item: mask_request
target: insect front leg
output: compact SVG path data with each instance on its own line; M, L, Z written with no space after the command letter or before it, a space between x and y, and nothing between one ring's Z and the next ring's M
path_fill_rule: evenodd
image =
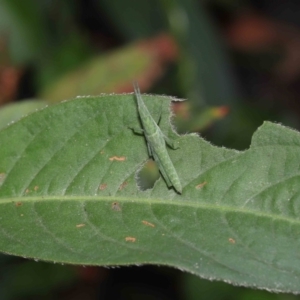
M129 127L134 133L140 135L144 135L144 130L141 128L133 127Z
M161 160L160 159L154 151L153 153L153 157L155 162L156 162L160 172L161 172L161 174L166 183L169 188L172 186L171 180L170 180L168 175L164 169L161 163Z
M171 148L175 150L179 148L179 147L176 143L176 141L173 141L164 135L164 139L167 145Z

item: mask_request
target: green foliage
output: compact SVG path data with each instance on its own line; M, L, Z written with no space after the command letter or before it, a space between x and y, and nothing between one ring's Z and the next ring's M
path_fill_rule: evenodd
M40 51L45 41L46 29L46 22L42 15L43 5L32 0L29 0L25 2L16 0L0 0L0 36L8 37L10 56L14 62L23 63L26 61L31 60L35 57L36 58L38 51Z
M114 23L114 27L123 38L130 40L143 37L148 36L159 33L165 29L166 25L166 20L164 19L164 15L160 8L160 4L158 0L146 1L142 2L138 0L115 0L113 4L110 0L103 0L99 1L96 1L96 5L98 6L100 11L105 11L106 16Z
M223 280L234 284L271 290L299 293L299 197L299 185L300 137L299 133L285 127L267 122L254 134L250 148L243 152L216 147L193 134L179 137L179 150L168 151L183 186L182 196L167 187L161 177L150 190L144 191L138 189L135 177L137 171L148 158L147 147L143 137L135 135L129 127L140 126L134 96L130 94L79 98L52 106L30 115L0 131L0 205L2 214L0 221L0 248L2 252L43 260L75 264L93 265L159 264L173 266L205 278ZM171 98L142 95L153 118L158 118L162 107L161 129L170 138L177 137L170 126L168 110Z
M175 1L161 1L163 9L169 21L169 29L172 33L180 46L181 54L179 63L178 82L182 87L188 99L191 99L195 108L199 110L206 104L212 106L223 104L232 104L236 102L237 96L235 89L235 85L231 70L228 61L227 53L225 51L218 33L211 19L202 2L191 0L177 0Z
M5 106L0 109L0 129L1 129L9 124L9 123L14 122L18 120L22 117L36 110L46 106L46 102L42 101L32 100L28 100L24 101L22 101L22 102L9 104Z
M136 45L131 45L105 55L99 55L90 60L75 70L66 74L50 85L41 92L40 98L45 99L51 102L56 102L80 95L96 95L102 93L109 93L118 89L126 89L127 85L132 90L131 81L142 76L152 67L150 66L154 64L152 56L141 48Z

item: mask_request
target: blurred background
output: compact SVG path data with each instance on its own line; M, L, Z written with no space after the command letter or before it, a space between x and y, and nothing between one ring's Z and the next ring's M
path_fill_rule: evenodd
M259 0L153 0L149 1L133 0L64 0L0 0L0 127L37 108L80 95L96 95L102 93L115 93L132 92L132 80L138 80L142 92L162 94L188 99L188 102L174 104L173 109L176 116L174 120L178 133L198 132L202 137L216 145L243 150L249 147L253 133L266 119L299 129L300 100L300 0L279 0L275 1ZM284 294L276 294L232 286L226 283L210 282L171 268L154 266L111 268L64 266L27 260L6 255L0 255L0 299L66 299L263 299L295 299L300 297Z

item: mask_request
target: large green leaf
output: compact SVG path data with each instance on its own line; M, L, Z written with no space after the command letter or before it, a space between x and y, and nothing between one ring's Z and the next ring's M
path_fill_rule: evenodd
M0 129L1 129L9 124L18 120L22 117L36 110L44 107L48 104L44 101L34 100L33 99L29 100L29 99L24 101L11 103L4 106L0 108Z
M139 191L136 181L136 172L148 158L147 148L143 137L135 134L129 127L140 126L134 96L128 94L78 98L49 107L28 116L0 131L0 179L2 183L0 190L0 250L6 253L55 262L89 265L159 264L173 266L210 279L222 280L235 284L280 291L299 293L300 267L299 251L300 213L299 169L300 165L300 133L284 127L267 122L255 133L249 150L241 152L213 146L196 135L177 136L170 127L168 110L170 98L158 96L142 96L156 121L163 110L160 125L164 133L172 138L177 138L180 148L169 153L181 180L183 191L182 196L167 187L163 179L159 179L151 190Z

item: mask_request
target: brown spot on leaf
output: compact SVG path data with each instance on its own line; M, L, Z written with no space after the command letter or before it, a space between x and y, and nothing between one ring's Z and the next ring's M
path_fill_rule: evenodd
M127 236L129 237L125 237L125 241L130 242L135 242L136 240L136 238L134 237Z
M36 191L40 188L37 186L36 186L34 187L34 191Z
M125 188L127 186L128 182L124 181L126 182L124 182L119 186L119 190L121 190Z
M154 229L155 225L147 221L143 220L142 223L147 226L152 227L153 227Z
M231 244L235 244L236 243L235 239L231 238L228 239L228 240Z
M99 186L99 190L105 190L107 188L107 184L100 184Z
M113 202L111 206L112 209L116 211L121 211L121 208L118 202Z
M86 226L86 224L80 223L82 224L78 224L77 223L76 228L80 228Z
M205 182L201 183L196 186L196 189L200 189L207 184L206 180Z
M117 156L113 156L108 159L111 161L116 161L114 160L119 161L125 161L126 159L126 157L124 156L119 157Z
M15 205L17 207L22 206L24 204L21 202L16 202Z

